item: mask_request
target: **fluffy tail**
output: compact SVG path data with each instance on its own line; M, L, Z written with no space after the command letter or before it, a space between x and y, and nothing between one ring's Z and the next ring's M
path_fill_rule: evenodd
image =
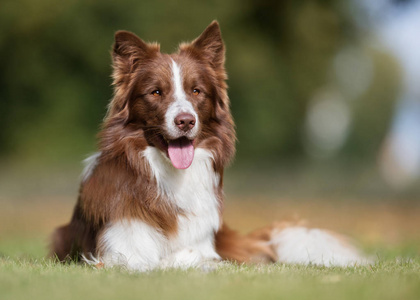
M247 235L243 236L230 229L225 224L216 236L216 247L218 254L224 259L244 263L254 262L261 263L276 262L302 264L311 264L327 266L349 266L366 264L370 261L362 255L359 250L350 243L346 237L324 230L316 229L310 229L300 225L292 225L288 223L275 223L270 226L254 231Z

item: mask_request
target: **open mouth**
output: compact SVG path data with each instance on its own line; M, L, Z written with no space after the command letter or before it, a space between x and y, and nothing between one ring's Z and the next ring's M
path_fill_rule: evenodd
M194 145L193 147L194 140L189 140L188 138L184 137L172 140L167 140L162 135L161 140L163 148L167 151L167 154L173 166L178 169L187 169L192 163L194 156Z

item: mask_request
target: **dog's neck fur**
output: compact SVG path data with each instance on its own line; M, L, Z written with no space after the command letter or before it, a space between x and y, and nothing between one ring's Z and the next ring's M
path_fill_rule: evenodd
M180 211L178 218L178 231L175 238L180 241L178 247L200 241L204 239L214 240L214 233L218 231L221 225L220 204L217 191L220 183L220 176L213 170L213 158L211 153L207 150L199 148L195 150L195 157L193 163L188 169L184 170L175 169L166 156L154 147L148 147L143 153L150 166L158 187L158 193L164 195L164 198L173 203Z
M218 202L216 190L220 183L220 176L213 168L213 156L211 152L207 150L199 148L195 149L195 157L193 163L188 169L182 170L174 168L166 155L154 147L147 147L142 154L150 167L151 173L157 184L159 196L163 196L172 202L184 212L194 212L198 206L205 204L218 207Z

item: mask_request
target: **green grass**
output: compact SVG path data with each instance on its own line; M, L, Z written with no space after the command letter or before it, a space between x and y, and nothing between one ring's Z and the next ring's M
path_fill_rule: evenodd
M292 299L420 299L420 259L417 255L412 258L397 258L392 251L383 254L373 266L342 268L327 268L321 267L277 264L266 266L242 266L227 264L213 271L207 272L200 270L175 270L144 273L132 273L119 269L95 269L89 266L73 264L58 264L43 258L45 251L44 238L36 237L0 239L0 299L27 299L31 300L48 299L177 299Z
M87 266L74 264L64 265L45 260L49 235L53 228L68 221L73 208L74 197L49 198L28 196L28 198L10 198L0 203L0 300L18 299L33 300L60 299L94 300L121 299L191 299L195 300L216 299L325 299L329 300L364 299L420 299L420 206L416 204L355 202L356 201L326 202L309 199L300 202L281 200L270 202L260 198L227 202L225 216L230 225L245 232L265 225L275 220L284 220L298 212L303 218L311 221L311 226L330 229L353 236L366 252L378 258L373 266L345 268L325 268L313 266L284 265L280 264L267 266L240 266L227 264L211 272L196 270L183 271L179 270L161 271L146 273L132 273L119 269L97 269Z

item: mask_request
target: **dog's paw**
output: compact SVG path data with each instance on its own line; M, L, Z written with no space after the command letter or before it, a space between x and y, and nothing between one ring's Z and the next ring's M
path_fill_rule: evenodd
M224 263L224 262L219 259L212 259L210 260L206 260L200 263L197 267L197 269L198 269L204 273L210 273L216 271L225 264Z

